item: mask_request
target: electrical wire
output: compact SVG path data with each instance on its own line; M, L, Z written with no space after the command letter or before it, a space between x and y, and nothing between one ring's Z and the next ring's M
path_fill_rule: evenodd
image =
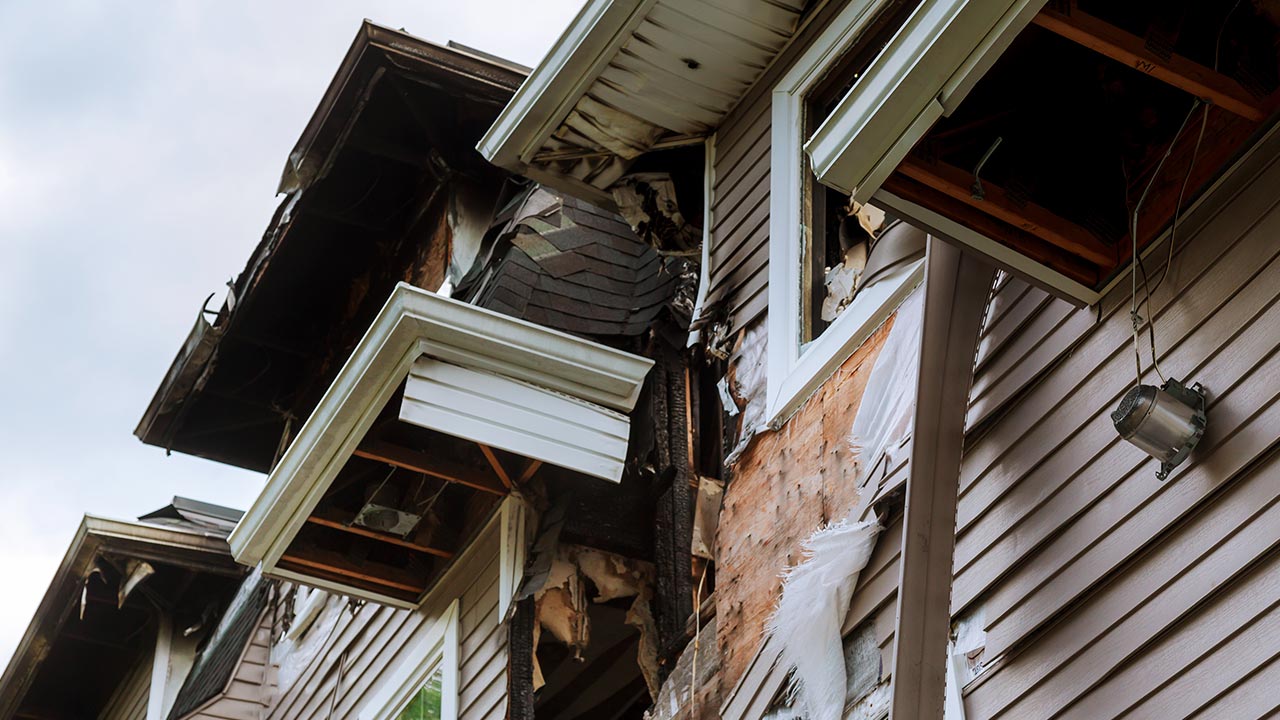
M1136 375L1136 384L1141 385L1142 368L1140 352L1140 338L1143 319L1139 314L1138 293L1138 272L1142 272L1145 288L1149 290L1145 266L1139 253L1138 242L1139 221L1141 208L1167 160L1170 156L1188 122L1202 102L1198 97L1192 105L1156 166L1133 211L1130 232L1131 236L1133 265L1131 273L1131 321L1133 329ZM1147 324L1152 356L1152 364L1158 376L1164 381L1164 375L1159 367L1155 346L1153 322ZM1149 291L1146 296L1149 302Z

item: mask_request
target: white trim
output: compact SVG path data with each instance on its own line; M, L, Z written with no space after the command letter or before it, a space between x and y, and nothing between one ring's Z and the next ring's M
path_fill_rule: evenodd
M506 618L522 582L529 540L530 518L531 508L522 498L511 496L501 507L498 615L501 620Z
M422 659L404 666L399 675L378 693L358 715L361 720L393 720L438 669L442 671L441 720L458 720L459 691L460 617L459 599L454 599L434 623L423 639L410 652L410 657Z
M234 558L243 565L263 565L263 572L396 607L415 606L377 593L283 571L275 565L415 362L423 353L462 367L493 373L623 412L631 411L652 361L400 283L269 477L266 486L228 538Z
M714 198L715 166L715 152L716 135L715 132L704 139L704 166L703 227L701 253L701 264L698 291L691 319L696 322L701 315L710 286L711 230L713 226L713 216L712 207ZM693 347L701 341L701 332L695 329L690 332L686 347Z
M805 146L819 181L850 194L858 201L866 202L936 120L954 110L981 76L1047 0L923 0Z
M837 15L773 89L772 102L770 197L770 231L767 396L767 416L772 427L780 424L884 321L923 277L920 265L872 285L813 342L801 348L802 264L807 237L802 215L803 193L808 180L803 152L804 98L806 91L859 38L885 4L885 0L853 0Z
M587 89L647 14L656 0L589 0L533 72L527 78L477 145L476 149L492 164L518 171L537 152L585 93Z

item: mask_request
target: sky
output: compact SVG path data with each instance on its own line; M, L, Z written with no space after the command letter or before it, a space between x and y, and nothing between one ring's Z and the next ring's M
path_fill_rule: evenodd
M242 268L278 204L275 191L286 158L365 17L439 43L454 40L533 67L580 8L581 0L376 0L349 3L336 0L127 0L0 0L0 567L5 579L0 597L0 663L8 662L85 513L126 520L166 505L175 494L244 509L263 485L264 476L144 445L131 434L207 296L218 293L210 307L218 307L227 282Z

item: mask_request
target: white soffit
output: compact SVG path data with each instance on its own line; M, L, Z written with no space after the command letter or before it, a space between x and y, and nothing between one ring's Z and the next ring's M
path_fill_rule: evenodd
M625 170L625 162L655 148L709 135L757 79L797 29L805 0L590 0L527 80L477 146L483 156L498 165L521 173L534 166L543 182L556 183L544 175L560 176L602 191Z
M653 361L400 283L269 477L266 485L228 539L236 561L283 576L274 566L400 385L412 372L401 413L405 420L465 438L491 442L494 446L617 481L626 444L627 414L633 407ZM449 403L465 403L465 411L447 407ZM590 423L591 434L580 427Z

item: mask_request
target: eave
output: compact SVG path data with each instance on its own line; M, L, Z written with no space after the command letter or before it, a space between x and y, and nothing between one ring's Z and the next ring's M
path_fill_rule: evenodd
M616 482L627 443L623 430L620 452L616 440L653 361L450 299L400 283L271 474L264 489L229 539L233 555L242 565L262 565L264 572L398 607L415 607L432 583L432 577L422 578L417 592L399 593L370 589L381 581L373 570L370 582L345 582L331 573L316 575L301 571L291 551L303 527L317 523L313 514L340 473L354 456L383 462L454 483L459 481L478 492L502 494L505 483L518 483L493 454L493 448L530 459L521 475L533 473L542 462ZM365 443L377 420L406 381L399 421L481 444L503 484L469 480L452 467L453 459L422 455L405 460ZM438 400L433 410L411 402L415 383L434 366L452 378L487 383L465 407L445 398L429 385L423 395ZM551 416L587 413L609 429L609 438L593 434L607 431L580 426L574 435L513 416L540 405L549 426L561 422ZM513 396L507 399L510 417L495 417L493 389ZM438 551L420 546L445 560L457 556L461 548ZM370 542L380 542L370 530L353 528ZM388 588L404 589L402 581L382 582ZM341 532L343 523L325 522L325 526ZM451 407L470 417L447 416ZM388 535L380 541L405 545Z

